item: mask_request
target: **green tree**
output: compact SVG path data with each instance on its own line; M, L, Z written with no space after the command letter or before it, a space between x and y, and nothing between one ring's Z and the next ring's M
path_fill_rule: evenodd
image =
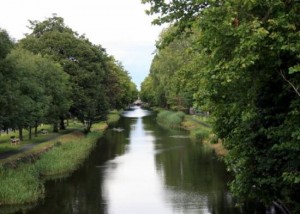
M195 61L198 55L191 47L194 41L195 37L190 36L185 34L183 39L176 38L163 46L161 46L165 39L169 37L177 28L171 25L169 28L162 32L160 40L158 42L159 49L157 49L156 54L152 62L150 73L151 79L146 80L149 82L142 84L142 96L146 95L145 99L149 99L144 91L147 89L143 87L149 87L150 81L151 80L153 85L152 87L148 89L148 94L155 93L152 97L154 104L163 107L167 107L176 110L187 111L189 107L193 107L193 95L197 90L197 84L193 84L197 78L196 74L197 74L199 67Z
M198 72L200 77L198 91L194 94L198 105L203 105L210 110L214 119L214 130L217 135L224 140L226 146L229 150L229 154L226 160L229 169L234 172L235 178L231 184L232 191L242 201L250 198L262 200L265 204L284 202L293 212L299 212L299 195L300 185L299 132L300 124L298 119L299 115L300 102L298 89L300 82L299 64L300 58L300 37L299 33L300 5L298 1L284 1L280 0L262 1L255 0L251 1L231 0L227 1L168 1L146 0L142 2L151 3L149 13L152 14L159 13L160 15L154 22L159 24L172 21L179 29L177 33L186 30L195 29L200 32L193 47L199 53L199 60L203 66ZM172 39L176 38L173 33L165 42L169 43ZM282 205L278 208L283 209Z
M6 31L0 28L0 59L3 60L10 51L13 48L14 44L12 40Z
M155 94L154 96L154 92L153 85L154 87L152 76L150 75L148 75L144 80L141 85L140 98L145 102L149 103L151 105L155 105L154 100Z
M104 117L109 107L103 83L103 79L106 72L105 62L107 55L105 51L101 46L97 46L88 41L84 36L80 36L75 32L64 24L63 18L54 16L41 22L37 21L31 21L31 25L32 33L21 41L21 46L37 54L47 55L60 64L65 72L70 75L70 79L72 90L72 104L70 112L84 123L86 124L86 131L89 131L94 121ZM61 117L63 120L63 115Z
M9 83L11 87L5 92L6 96L6 101L8 104L9 108L7 108L5 112L8 116L10 127L17 127L19 130L19 136L22 141L23 137L22 132L23 128L30 128L34 126L35 122L41 119L45 115L47 111L49 106L50 98L45 92L45 88L40 83L40 78L37 65L37 61L40 60L38 56L35 56L29 52L21 49L17 49L12 51L7 57L8 64L11 64L11 69L7 69L5 74L3 75L5 82Z
M106 92L110 105L111 108L116 108L118 109L126 107L130 104L135 100L136 100L138 96L138 92L135 84L132 82L130 77L128 73L124 68L122 64L114 59L115 58L111 56L107 58L106 63L107 71L103 82L105 86Z
M62 67L57 63L53 62L50 58L45 57L43 58L39 56L37 62L36 61L39 76L40 80L40 84L42 84L45 89L45 95L49 96L50 100L47 112L39 122L37 119L35 126L37 128L37 126L40 122L45 122L53 124L55 128L56 127L62 116L68 114L71 104L71 86L69 80L69 75L63 71ZM35 130L35 134L37 134L37 129Z
M6 83L4 76L6 72L7 74L7 68L8 70L10 66L5 60L5 59L7 55L10 51L13 48L14 44L12 40L6 31L2 29L0 29L0 87L0 128L8 128L7 126L8 118L5 112L9 107L7 100L7 95L6 93L9 89L11 87L7 81Z

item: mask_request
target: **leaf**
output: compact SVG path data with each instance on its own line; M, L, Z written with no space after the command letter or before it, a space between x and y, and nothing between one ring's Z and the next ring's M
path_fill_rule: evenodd
M288 71L289 69L289 74L293 74L300 71L300 65L299 64L292 67L289 68Z

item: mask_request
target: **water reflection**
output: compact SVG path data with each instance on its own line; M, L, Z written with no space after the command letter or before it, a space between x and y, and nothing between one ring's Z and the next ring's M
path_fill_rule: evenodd
M124 214L129 213L147 213L151 214L156 213L170 213L168 207L166 207L164 201L162 184L160 178L157 176L154 157L154 146L155 138L151 130L145 131L142 121L142 116L149 115L148 112L138 109L135 111L127 113L123 115L136 119L132 119L133 123L130 128L129 143L128 151L126 154L108 162L107 167L104 173L105 177L103 184L105 191L106 199L108 202L108 213L120 213ZM118 166L114 168L109 167L110 163L114 163Z
M156 214L181 213L242 213L234 205L226 184L228 180L224 165L217 160L213 155L211 150L200 145L191 143L185 131L175 130L167 130L156 125L154 117L146 117L150 113L146 111L138 108L132 111L125 112L123 117L129 117L131 122L129 136L128 138L129 142L126 154L118 157L106 163L105 167L103 187L105 200L107 201L108 213L158 213Z
M125 111L121 114L125 117L134 118L140 118L151 115L152 113L152 112L141 108L138 106L133 106L128 110Z

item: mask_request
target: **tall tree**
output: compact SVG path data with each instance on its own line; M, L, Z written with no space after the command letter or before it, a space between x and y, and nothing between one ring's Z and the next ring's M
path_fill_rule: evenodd
M22 141L23 138L22 132L23 128L32 127L34 126L35 122L43 117L48 109L50 98L45 92L46 89L40 83L40 78L37 65L37 61L41 59L37 56L35 56L29 52L21 49L16 49L11 52L7 57L8 64L11 64L11 69L7 69L5 74L3 76L5 81L11 84L9 90L5 92L6 97L9 108L4 112L8 115L10 127L17 127L19 130L19 136Z
M197 90L197 85L195 80L198 79L196 75L200 66L195 63L197 54L191 47L194 41L195 37L184 34L181 38L176 38L163 46L164 40L177 30L173 25L163 31L157 44L160 48L156 50L156 53L151 66L150 73L151 79L147 79L147 83L142 85L142 93L143 99L148 99L146 93L151 94L156 93L152 97L154 103L163 107L167 107L176 110L186 111L193 106L193 95ZM154 85L149 88L149 84ZM151 84L149 80L151 80Z
M64 24L63 18L54 16L41 22L37 21L31 21L31 25L32 33L21 41L21 46L36 53L39 53L43 55L48 55L62 66L65 72L69 74L72 88L72 105L70 110L72 114L86 124L86 130L89 131L94 121L104 116L108 108L107 97L105 97L105 91L102 82L106 72L105 61L107 55L105 51L101 46L97 46L88 41L84 36L80 36L75 32Z
M116 61L114 57L110 56L106 59L106 63L107 71L103 81L110 106L112 108L116 108L118 109L126 107L138 98L138 92L135 84L132 82L130 77L128 73L120 62Z
M4 76L6 72L7 74L7 69L9 69L10 65L5 61L6 55L10 52L14 45L13 41L5 30L0 29L0 87L0 128L8 128L7 126L8 118L5 112L9 107L7 100L7 95L6 93L9 89L11 87L7 81L6 83Z
M299 32L300 8L300 3L294 0L248 1L235 0L221 1L198 1L194 0L188 1L170 0L172 1L143 0L150 3L150 14L160 13L160 15L154 22L159 24L169 22L174 23L179 29L177 33L192 27L200 31L194 47L198 52L203 67L198 71L202 79L195 97L199 106L204 103L210 110L215 121L214 126L215 133L224 140L226 146L229 150L229 154L226 160L229 169L235 173L235 179L231 184L232 192L242 200L250 198L257 199L267 204L273 203L277 205L282 201L286 204L295 212L299 212L299 197L300 183L299 132L300 124L298 119L300 106L299 92L300 78L299 66L300 58L300 36ZM174 39L174 34L167 38ZM168 44L171 40L165 40Z

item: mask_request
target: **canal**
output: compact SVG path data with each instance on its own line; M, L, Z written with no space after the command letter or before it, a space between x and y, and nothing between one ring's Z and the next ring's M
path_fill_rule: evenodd
M96 148L91 154L82 167L67 178L46 182L46 197L37 205L27 213L45 213L68 214L72 213L107 214L177 214L233 213L267 213L263 208L254 208L253 204L240 208L234 207L235 203L228 190L227 184L230 180L230 176L226 171L225 165L219 161L210 149L198 143L192 142L188 137L188 133L181 130L169 130L158 126L153 115L148 111L137 108L132 111L124 112L118 123L108 129L104 137L100 139Z

